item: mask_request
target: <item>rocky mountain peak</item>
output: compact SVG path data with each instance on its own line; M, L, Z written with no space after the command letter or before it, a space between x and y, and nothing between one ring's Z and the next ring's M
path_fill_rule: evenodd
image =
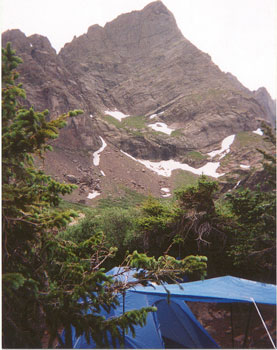
M63 130L56 144L56 149L52 164L58 159L57 166L53 172L62 172L58 169L62 163L71 175L78 176L78 170L74 172L72 167L79 163L78 169L85 168L89 174L92 155L106 143L109 148L105 172L116 171L110 168L113 153L117 162L122 160L124 152L135 158L154 161L172 160L187 163L194 167L204 165L207 161L209 152L219 149L222 141L228 136L243 132L251 132L258 129L261 120L272 121L270 96L262 90L253 93L246 88L232 75L223 73L212 61L209 55L199 50L182 35L172 14L161 1L156 1L146 6L143 10L121 15L103 27L96 25L90 26L87 32L66 44L57 55L47 38L36 34L29 37L17 29L3 33L2 40L3 47L9 41L25 63L18 67L20 78L27 93L27 104L34 105L37 110L49 109L52 117L75 108L84 110L84 114L70 120L68 127ZM144 186L149 183L153 188L153 176L143 172L146 177ZM136 184L141 177L134 169L133 174ZM127 164L132 164L132 158L123 161ZM118 113L121 117L117 120L113 113ZM122 171L116 178L123 177ZM126 180L130 176L126 173Z
M18 55L20 52L29 51L30 51L29 46L30 48L30 44L28 39L22 31L18 29L12 29L4 32L2 36L2 45L5 46L7 42L11 42L14 48L16 48Z
M174 16L171 13L163 3L162 1L158 0L156 1L154 1L145 6L146 7L142 10L145 12L152 12L156 14L158 14L162 13L167 15Z
M169 10L165 7L161 1L157 1L147 5L142 11L133 11L133 12L121 15L111 22L107 23L104 27L109 38L115 46L133 48L138 50L130 51L134 54L138 54L140 49L144 51L151 49L151 45L157 46L162 42L176 36L180 36L181 34L178 29L174 17Z
M34 34L28 37L19 29L13 29L11 30L7 30L3 35L3 42L4 46L8 41L12 43L14 48L16 48L18 54L23 53L23 54L27 51L28 53L34 50L45 51L43 52L53 55L51 56L56 56L56 50L52 47L50 42L48 38L44 36L38 34Z

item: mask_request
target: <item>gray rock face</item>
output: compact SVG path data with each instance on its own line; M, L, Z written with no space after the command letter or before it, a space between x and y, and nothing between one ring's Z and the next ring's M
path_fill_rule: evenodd
M267 88L262 87L255 91L254 92L255 97L260 104L264 108L267 113L268 122L274 127L276 126L276 100L273 100L266 89Z
M76 93L78 89L76 82L72 81L70 73L66 69L47 38L36 34L27 38L20 30L11 30L4 33L2 37L2 46L5 46L7 42L11 42L13 47L16 51L17 55L23 59L23 64L19 65L20 79L24 82L24 87L27 93L29 104L34 104L38 110L49 109L53 118L60 113L64 113L74 106L79 104L80 108L86 105L80 95L78 99Z
M98 135L105 135L105 139L115 146L129 152L135 156L147 159L168 159L172 157L181 159L186 151L195 150L209 151L225 137L236 132L256 129L259 124L258 119L271 120L270 112L257 96L241 85L232 75L221 72L208 55L199 50L182 35L171 12L158 0L146 6L143 10L124 14L102 27L98 25L91 26L86 33L65 45L58 55L51 46L47 38L37 35L27 37L17 29L3 33L3 47L9 40L25 62L19 68L29 104L34 104L37 110L49 109L53 117L70 109L84 109L84 115L73 118L58 140L58 146L78 151L83 150L96 151L101 145ZM120 128L104 120L103 115L105 111L115 109L132 116L148 116L159 113L155 121L163 122L178 131L178 137L174 134L167 136L147 129L148 120L138 134L136 127Z

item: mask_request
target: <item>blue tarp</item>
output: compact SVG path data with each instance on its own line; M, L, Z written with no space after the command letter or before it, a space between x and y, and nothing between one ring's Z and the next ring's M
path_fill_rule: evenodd
M225 276L205 280L185 283L181 283L180 285L167 285L167 289L169 290L172 300L179 299L186 301L215 302L231 303L236 302L253 302L253 300L257 303L276 305L276 285L268 284L230 276ZM162 296L167 295L167 293L162 286L150 287L144 287L137 286L132 292L134 293L152 295L156 297L157 295Z
M133 292L131 289L126 292L124 301L122 295L119 296L120 305L107 317L120 316L123 312L123 302L124 304L124 310L127 311L149 306L156 306L158 311L153 313L149 313L147 317L147 322L144 327L136 326L135 329L136 336L134 339L131 334L125 334L125 348L144 349L162 349L166 347L183 348L210 348L220 348L198 321L184 301L180 300L175 300L168 303L166 292L164 295L144 294ZM73 329L73 348L95 348L96 346L92 340L88 344L84 336L76 337ZM126 280L131 281L136 280L133 276L134 272L130 271L116 278L122 281ZM113 275L118 273L118 268L114 268L106 274Z
M184 301L216 302L222 302L226 303L239 302L248 303L252 302L276 305L276 286L229 276L225 276L201 281L182 283L180 285L168 284L165 286L170 293L170 303L167 302L168 294L164 287L155 285L145 287L137 286L126 291L124 302L121 294L119 297L120 305L110 314L105 316L110 317L123 315L123 302L125 311L127 311L149 306L157 306L157 312L148 314L146 326L142 327L139 326L135 327L136 336L134 339L131 334L125 334L125 348L160 349L167 347L182 348L220 348L197 320ZM94 342L87 343L84 336L76 337L73 329L73 344L74 348L95 348ZM134 274L135 271L128 271L122 275L115 277L119 280L124 281L135 281ZM121 270L114 268L106 274L115 275Z

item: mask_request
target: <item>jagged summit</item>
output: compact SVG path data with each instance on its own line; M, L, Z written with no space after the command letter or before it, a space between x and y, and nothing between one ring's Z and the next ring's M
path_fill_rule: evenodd
M163 3L163 2L159 0L150 3L147 5L141 10L136 10L132 11L129 13L125 13L120 15L115 19L112 21L107 23L105 26L109 25L109 23L117 21L126 19L128 17L133 19L133 21L136 16L138 18L142 16L145 17L151 18L154 20L155 17L159 16L163 16L164 20L176 22L174 16L167 8Z
M171 13L163 3L161 0L157 0L150 3L144 7L143 11L151 11L157 14L162 13L167 14L171 14L173 16Z

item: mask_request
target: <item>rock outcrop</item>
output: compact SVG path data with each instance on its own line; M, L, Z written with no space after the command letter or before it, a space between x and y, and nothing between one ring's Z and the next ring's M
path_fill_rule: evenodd
M274 127L276 127L276 100L273 100L266 89L267 88L262 87L255 91L254 90L254 94L256 99L264 109L266 112L267 121Z

